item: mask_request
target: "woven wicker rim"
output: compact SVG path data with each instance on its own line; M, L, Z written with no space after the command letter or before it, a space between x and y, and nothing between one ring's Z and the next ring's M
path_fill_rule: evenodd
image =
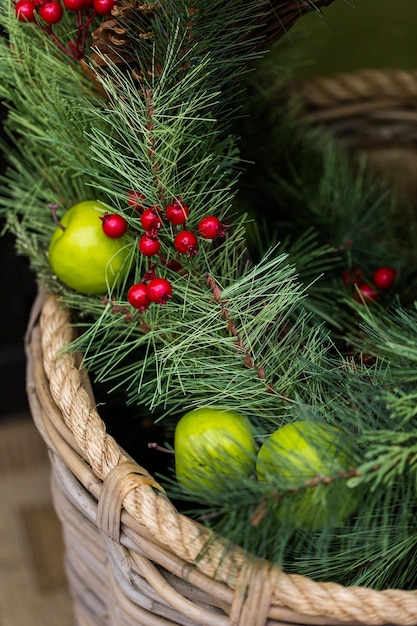
M392 69L362 69L352 73L347 73L295 82L292 87L291 92L303 118L315 125L324 125L336 136L343 138L346 144L367 149L383 146L390 147L396 145L416 147L417 139L417 71L411 71Z
M147 535L168 554L181 561L181 576L204 590L208 579L223 589L228 588L227 601L230 606L229 623L242 626L263 626L268 620L285 619L293 623L306 624L383 624L408 625L417 624L417 592L391 589L380 591L359 587L349 587L327 582L319 583L297 574L287 574L278 567L252 556L237 546L230 547L225 540L216 538L205 528L189 518L178 513L161 488L148 472L131 459L109 434L95 406L87 378L79 368L77 356L64 350L74 338L70 312L61 306L56 295L41 296L37 304L41 303L40 334L42 365L47 377L48 390L60 412L65 426L55 425L58 430L67 427L70 434L64 435L67 441L85 462L87 470L76 464L71 469L78 480L98 498L97 525L115 541L119 541L122 527L127 533L130 526L140 525L142 534Z

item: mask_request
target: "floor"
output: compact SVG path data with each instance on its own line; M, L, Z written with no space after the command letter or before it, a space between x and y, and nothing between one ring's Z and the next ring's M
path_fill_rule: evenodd
M26 398L24 336L31 306L36 293L35 281L25 259L15 254L13 238L7 235L0 237L0 280L5 297L0 308L0 626L73 626L74 620L63 567L64 553L60 524L52 507L49 483L49 461L46 448L31 418Z
M49 462L45 446L27 411L1 416L0 423L0 626L73 626L74 620L63 567L64 553L60 524L52 507L49 483Z

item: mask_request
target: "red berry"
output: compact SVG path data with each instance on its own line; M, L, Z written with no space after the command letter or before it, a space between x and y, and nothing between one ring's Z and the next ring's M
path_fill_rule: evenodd
M142 209L145 198L145 196L141 193L134 190L129 190L127 193L127 201L129 205L130 206L135 209L137 210Z
M102 225L103 231L108 237L113 238L118 238L122 237L125 233L127 229L127 223L124 217L118 214L107 214L102 219Z
M19 0L15 5L15 14L19 21L24 22L32 22L36 20L35 14L36 8L34 3L29 0Z
M150 301L161 304L165 304L167 300L171 298L172 294L172 286L170 282L164 278L160 278L156 277L149 281L146 291L147 296Z
M211 240L224 235L225 231L224 226L216 216L212 215L209 215L202 218L198 224L198 230L201 236L207 239L211 239Z
M150 207L145 209L141 215L140 219L142 225L145 230L151 233L155 233L161 226L161 220L158 212L156 207Z
M382 267L374 271L373 277L373 282L375 286L381 289L388 289L392 287L395 281L397 274L397 270L387 267Z
M362 284L357 287L359 291L356 291L355 295L355 299L360 303L368 302L373 301L377 299L377 293L374 288L370 285L366 283Z
M109 14L112 10L114 6L115 2L115 0L94 0L93 2L93 6L96 12L100 15L104 15Z
M135 308L142 310L146 309L150 303L150 300L147 294L147 285L144 283L139 283L131 286L127 294L127 298L130 304Z
M184 230L177 234L174 240L174 246L179 253L183 254L187 254L189 256L194 256L197 252L198 246L198 242L197 238L193 232Z
M63 0L63 3L66 9L70 11L78 11L84 8L85 6L85 0Z
M152 256L158 253L160 248L160 241L156 237L152 237L146 234L140 238L138 246L141 253L146 256Z
M63 9L61 4L57 0L53 0L39 8L39 14L43 21L50 25L58 23L62 19L63 15Z
M189 214L189 210L187 206L180 200L176 200L167 206L166 211L166 216L169 222L175 225L181 225L185 223Z

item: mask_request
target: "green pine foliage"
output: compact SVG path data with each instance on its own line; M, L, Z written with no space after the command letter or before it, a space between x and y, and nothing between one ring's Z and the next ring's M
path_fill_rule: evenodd
M409 285L415 263L415 224L399 220L399 207L388 188L330 137L311 128L284 104L287 69L275 59L273 79L261 60L260 32L253 26L260 2L206 0L194 13L194 2L165 0L148 18L153 38L139 37L143 16L139 13L124 21L129 61L121 64L103 56L102 70L90 63L90 71L66 55L38 25L17 23L11 4L0 9L5 34L0 41L0 97L8 110L2 147L10 166L1 178L0 213L15 236L18 250L29 257L42 288L59 293L64 303L77 311L78 338L69 349L81 349L100 398L111 407L123 406L123 443L129 444L139 420L150 413L161 426L161 435L169 447L178 416L191 408L208 405L239 411L252 420L259 446L278 427L297 420L325 421L346 433L339 451L348 450L353 462L347 472L334 471L288 488L280 479L264 486L253 476L214 496L210 489L196 497L179 489L168 467L161 477L175 500L199 520L253 552L282 564L287 570L350 584L412 588L415 583L417 445L415 437L417 362L415 295ZM55 226L49 205L58 205L60 215L74 203L96 197L127 219L133 264L128 278L103 297L81 295L60 283L49 268L47 248ZM197 255L179 257L171 244L177 229L165 222L160 230L161 258L150 261L136 251L141 231L137 212L126 200L129 189L144 195L147 206L164 206L179 197L191 208L187 226L195 231L199 218L214 213L226 226L225 235L213 242L200 239ZM296 505L302 518L315 511L326 483L332 491L334 514L345 504L346 487L354 505L346 523L317 530L299 529L279 513ZM357 303L354 285L343 285L342 272L359 267L368 281L377 266L393 264L400 271L396 286L377 303ZM171 281L174 296L164 305L153 305L139 314L127 303L127 288L155 271ZM68 13L54 32L64 40L70 39L73 24Z

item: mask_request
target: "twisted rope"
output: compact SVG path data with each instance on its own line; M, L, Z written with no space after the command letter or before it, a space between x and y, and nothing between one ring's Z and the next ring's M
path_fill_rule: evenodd
M395 101L410 102L414 109L417 98L417 71L364 69L351 73L344 73L334 76L311 79L303 83L298 83L295 87L295 93L300 95L302 100L311 109L326 109L344 104L372 101L372 106L375 107L375 100L385 101L389 99Z
M300 575L288 575L275 566L260 559L254 559L243 550L215 537L212 533L192 520L178 513L165 495L156 492L149 484L155 481L142 478L150 474L132 462L112 437L106 433L106 428L82 384L79 370L76 366L74 355L64 350L73 339L69 311L60 307L56 296L48 296L43 307L40 321L44 366L50 385L50 392L76 442L96 476L104 483L109 475L108 484L113 483L113 477L120 473L123 477L124 494L115 496L130 515L146 527L154 537L187 563L191 564L208 576L226 584L235 591L235 599L231 608L231 624L263 626L274 607L286 607L298 614L370 625L392 624L410 626L417 624L417 592L397 590L376 591L359 587L346 587L333 583L318 583ZM106 527L111 527L107 506L104 501L100 506L104 513ZM134 485L135 467L138 475L137 486ZM129 485L125 488L126 473L129 477ZM257 607L255 622L253 605ZM118 465L124 465L119 473Z

